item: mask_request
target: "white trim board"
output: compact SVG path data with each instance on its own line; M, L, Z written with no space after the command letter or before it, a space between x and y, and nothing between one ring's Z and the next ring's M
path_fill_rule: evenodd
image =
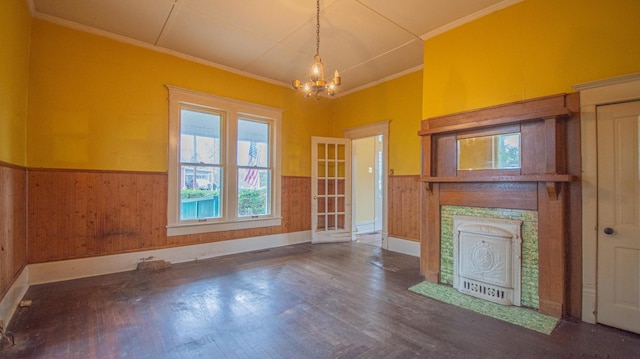
M364 222L360 222L356 223L356 234L363 234L375 232L375 221L362 221Z
M420 242L417 242L399 238L392 237L388 237L386 245L387 250L404 254L416 257L420 257Z
M26 293L29 287L28 279L29 275L29 269L27 265L21 272L0 302L0 319L4 321L4 329L7 328L12 318L22 299Z
M33 285L88 277L132 270L136 269L139 263L154 260L162 260L172 263L181 263L252 251L310 242L311 238L310 231L304 231L291 233L231 240L161 249L111 255L33 264L29 265L29 284Z
M521 2L525 0L505 0L495 4L487 7L476 12L465 16L426 33L419 37L424 41L473 21L497 11L501 10L508 7Z

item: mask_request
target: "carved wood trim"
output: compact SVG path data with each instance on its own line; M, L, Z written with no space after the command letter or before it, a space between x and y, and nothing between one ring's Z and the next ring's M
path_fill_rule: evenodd
M561 186L559 182L546 182L546 187L549 201L557 201L561 190Z
M426 119L422 121L421 130L417 133L422 136L432 134L456 132L473 129L482 129L484 128L531 121L548 118L563 118L571 116L572 113L566 103L565 94L561 94L551 96L517 102L447 115Z

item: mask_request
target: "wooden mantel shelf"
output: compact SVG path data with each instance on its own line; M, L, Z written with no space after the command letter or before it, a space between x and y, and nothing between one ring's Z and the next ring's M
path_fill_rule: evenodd
M496 182L571 182L579 180L577 176L566 174L543 174L541 175L508 175L502 176L498 175L488 176L440 176L432 177L428 176L420 177L420 182L435 183L451 183Z

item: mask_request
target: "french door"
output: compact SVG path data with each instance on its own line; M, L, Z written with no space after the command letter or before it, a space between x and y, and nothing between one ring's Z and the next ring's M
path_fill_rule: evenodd
M312 243L351 241L351 140L343 138L312 137Z

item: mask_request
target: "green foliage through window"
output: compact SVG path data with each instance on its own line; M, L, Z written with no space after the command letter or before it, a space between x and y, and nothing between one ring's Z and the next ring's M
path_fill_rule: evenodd
M268 214L266 206L267 200L267 191L265 187L261 189L240 189L239 193L238 210L238 214L241 216L264 215Z
M181 198L184 199L189 199L200 198L204 197L217 196L218 195L218 191L205 190L193 189L185 189L181 190Z

